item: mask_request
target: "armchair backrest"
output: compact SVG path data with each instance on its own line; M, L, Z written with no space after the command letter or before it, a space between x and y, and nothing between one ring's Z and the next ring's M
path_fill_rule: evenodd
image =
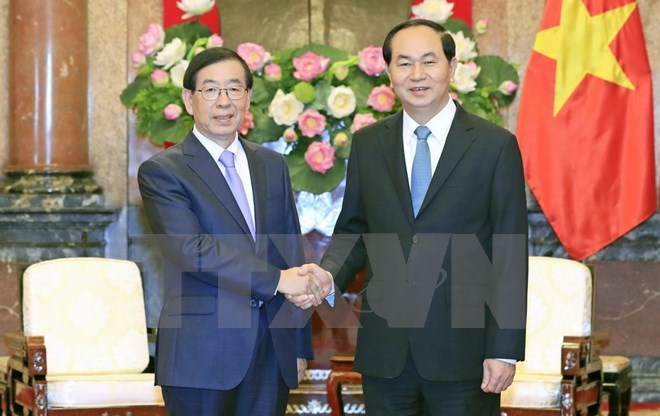
M585 336L591 334L592 310L592 278L590 270L584 265L576 261L564 259L532 256L529 260L527 325L525 361L517 364L516 373L561 374L561 349L564 336Z
M23 309L24 333L29 336L43 335L46 343L49 375L86 374L140 373L146 368L149 359L144 302L140 274L136 264L130 261L100 258L63 258L33 264L26 269L23 279Z

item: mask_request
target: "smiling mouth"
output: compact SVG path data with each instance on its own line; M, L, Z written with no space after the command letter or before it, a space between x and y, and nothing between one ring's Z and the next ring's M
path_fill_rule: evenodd
M431 88L420 86L416 87L413 87L408 89L412 92L423 92L428 90Z
M231 120L233 116L234 115L217 115L219 116L214 116L213 118L221 122L225 122Z

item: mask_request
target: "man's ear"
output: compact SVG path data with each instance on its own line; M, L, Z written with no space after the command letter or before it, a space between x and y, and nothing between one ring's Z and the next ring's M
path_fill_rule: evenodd
M186 111L191 115L193 115L193 104L192 106L193 98L192 94L193 95L192 91L184 88L183 90L182 88L182 99L186 108Z
M454 76L455 76L455 72L458 64L458 61L456 57L455 57L451 59L449 63L450 75L450 81L453 82L455 81Z

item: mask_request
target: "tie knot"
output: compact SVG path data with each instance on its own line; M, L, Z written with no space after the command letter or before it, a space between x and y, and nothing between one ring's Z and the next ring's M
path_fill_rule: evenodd
M233 168L235 167L234 158L234 153L231 152L227 150L226 150L221 153L219 160L223 165L226 168Z
M415 135L417 136L418 140L425 140L430 136L431 132L429 128L425 126L418 126L415 131Z

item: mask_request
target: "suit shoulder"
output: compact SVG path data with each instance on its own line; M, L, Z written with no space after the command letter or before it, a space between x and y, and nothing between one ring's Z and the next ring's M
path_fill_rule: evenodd
M505 140L515 139L515 135L511 132L503 127L496 124L486 119L468 112L464 112L465 116L469 121L480 136L484 136L494 138L498 138Z
M252 142L245 139L242 139L241 143L246 151L253 151L257 153L262 159L268 163L275 162L285 162L284 156L278 152L263 146L263 145Z
M361 128L353 133L353 139L354 145L356 141L362 144L372 143L379 137L392 134L392 132L400 134L401 127L402 113L400 112L382 119L370 125Z

